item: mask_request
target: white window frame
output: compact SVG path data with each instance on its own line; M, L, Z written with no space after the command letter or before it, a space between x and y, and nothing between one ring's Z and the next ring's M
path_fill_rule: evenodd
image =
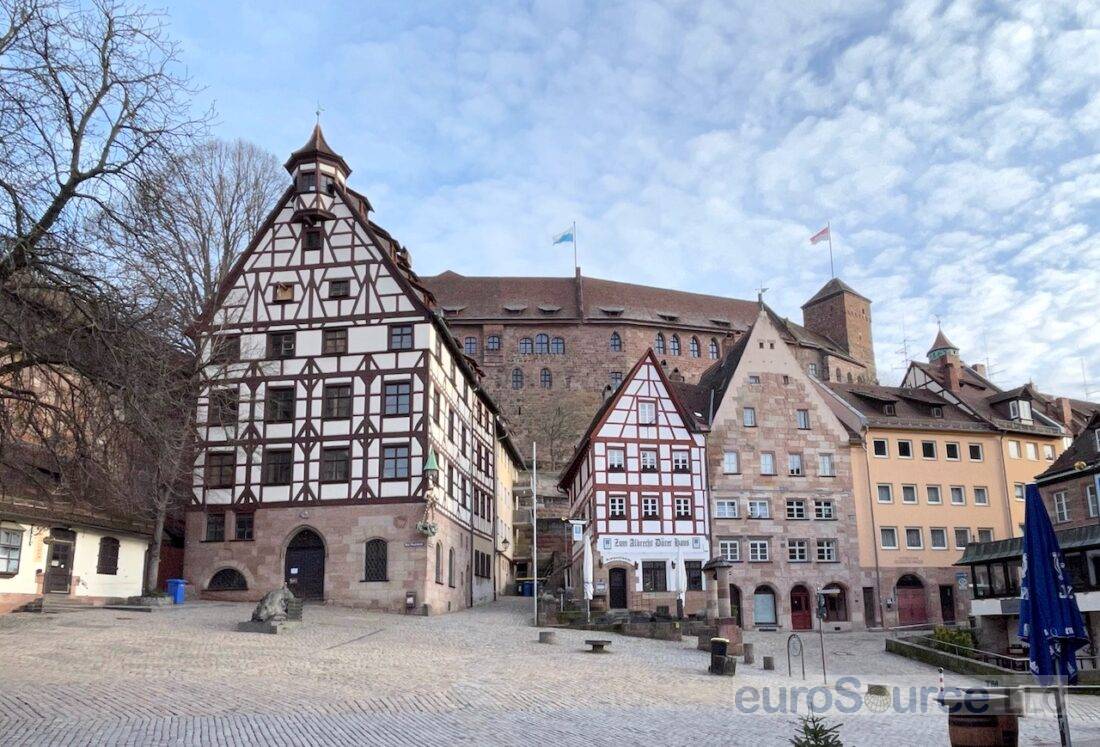
M661 501L659 496L649 495L643 495L641 498L641 508L642 506L641 517L644 520L659 520L661 517ZM650 512L645 509L650 505L656 506L656 511Z
M626 464L625 450L621 448L608 448L606 462L608 471L613 471L617 472L621 471L625 471L625 462ZM612 456L613 454L617 454L619 458L618 464L613 463Z
M961 444L958 442L946 442L944 445L944 453L946 461L961 461ZM951 451L953 447L955 451L955 456L951 457Z
M637 412L638 424L644 426L652 426L657 424L657 411L656 402L647 400L640 400L637 404Z
M613 520L624 520L628 518L627 511L627 496L619 494L617 495L610 495L608 498L608 519ZM615 507L617 503L621 504L622 512L616 512Z
M1097 499L1097 490L1095 482L1086 486L1086 501L1088 514L1089 518L1094 518L1100 515L1100 503Z
M950 501L952 506L966 506L966 495L965 486L954 485L949 487ZM956 501L956 493L961 498Z
M716 499L715 518L724 519L735 519L739 518L739 499Z
M690 497L682 496L674 496L674 518L678 520L688 520L692 518L692 502ZM686 510L681 510L683 508Z
M914 484L903 484L901 487L901 504L917 504L918 502L917 486ZM911 500L907 499L907 489L911 494L912 498Z
M886 504L893 503L893 499L892 484L888 483L880 483L876 485L876 499L879 504ZM884 501L882 488L886 488L886 498Z
M799 430L810 430L810 422L809 409L801 409L796 409L796 424Z
M1008 453L1010 458L1015 459L1021 459L1021 442L1017 440L1011 439L1008 442Z
M991 542L995 541L995 537L993 528L983 527L977 529L977 542ZM982 533L988 533L988 539L982 539Z
M913 459L913 442L909 439L900 439L896 441L897 449L898 459ZM906 444L910 455L907 456L902 455L902 444Z
M929 529L930 537L930 548L933 550L948 550L948 536L946 527L932 527ZM936 539L938 533L942 538L942 543L937 544Z
M23 551L23 540L24 528L8 527L0 527L0 532L9 535L8 539L4 544L5 550L4 568L0 568L0 573L7 575L13 575L18 574L20 569Z
M756 412L755 407L746 406L742 408L742 425L745 427L756 427L757 425Z
M895 550L899 549L898 544L897 528L894 526L879 526L880 539L879 539L881 549L891 550ZM892 544L887 544L886 541L887 533L892 534L893 540Z
M726 451L723 455L723 474L740 474L740 467L739 452L733 451Z
M836 519L836 509L835 502L830 499L814 499L814 516L815 520L831 521Z
M770 561L770 542L766 539L756 539L754 540L749 540L749 562L766 562Z
M973 496L973 501L974 505L980 505L984 506L989 505L989 499L988 488L984 486L975 486L972 488Z
M657 472L659 469L659 464L660 462L659 455L656 449L639 449L639 470L645 472ZM645 457L652 454L653 459L652 466L650 470Z
M836 467L834 453L819 453L818 457L819 471L819 476L826 477L836 477Z
M966 527L956 527L953 531L953 537L956 549L965 549L966 545L970 543L971 539L970 529ZM959 542L959 532L965 532L966 542L961 544Z
M1056 455L1055 452L1055 448L1053 444L1042 444L1042 451L1043 459L1047 461L1053 461Z
M1066 491L1057 491L1052 495L1054 508L1055 517L1054 519L1055 523L1065 523L1069 521L1069 509Z
M748 499L748 516L752 519L766 519L770 518L770 502L766 499ZM759 510L762 506L762 512Z
M1015 499L1021 501L1026 500L1026 485L1023 483L1014 483L1013 490Z
M809 562L809 544L808 540L802 539L792 539L788 541L788 562L795 563L802 563Z
M777 474L774 452L768 451L762 451L760 454L760 475L773 476ZM770 469L766 469L766 462L770 462Z
M838 544L836 539L828 538L815 540L816 562L828 563L837 562L838 558Z
M691 461L690 456L690 452L686 450L674 450L672 453L672 465L673 471L680 472L690 471L690 467Z
M721 556L726 560L732 562L740 562L740 541L735 539L719 539L719 551Z
M921 458L925 460L936 460L938 457L938 446L936 441L932 440L921 440L921 450L922 454ZM931 445L932 449L932 456L925 456L924 451L926 445Z
M882 458L884 459L889 458L889 443L888 439L872 439L872 453L875 458ZM878 453L879 445L882 444L883 453Z
M804 476L802 453L788 453L788 476Z
M942 505L942 487L939 485L926 485L926 500L929 505ZM933 491L936 493L936 500L933 500L931 496Z
M906 550L923 550L924 548L922 527L905 527ZM910 540L910 532L916 532L918 541L918 544L912 544Z
M1033 461L1039 461L1039 455L1038 444L1035 442L1025 442L1025 453L1028 460Z
M800 521L808 518L806 503L805 499L787 499L785 503L786 517L789 520L796 520Z

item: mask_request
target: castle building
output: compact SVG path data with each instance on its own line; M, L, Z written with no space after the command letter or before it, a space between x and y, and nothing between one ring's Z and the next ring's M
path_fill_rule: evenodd
M581 539L572 543L570 576L575 589L583 589L586 546L593 574L593 609L677 610L679 600L688 614L704 610L703 565L711 558L707 465L704 436L696 418L683 407L655 355L650 349L629 369L623 381L598 410L558 482L569 498L570 519L584 529Z
M187 513L185 577L194 587L215 598L255 598L285 583L300 597L395 611L441 612L465 607L491 598L503 588L503 536L511 519L511 501L502 507L500 479L523 465L499 419L497 405L482 387L480 370L455 342L411 267L408 253L369 217L370 202L346 184L351 168L325 141L319 126L285 164L292 182L227 276L194 332L201 338L206 381L200 394L193 502Z

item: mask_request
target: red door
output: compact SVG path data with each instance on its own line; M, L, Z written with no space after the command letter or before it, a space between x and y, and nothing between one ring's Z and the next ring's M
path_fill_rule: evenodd
M812 629L812 611L809 591L803 586L794 586L791 591L791 608L792 628L795 630L808 630Z
M901 626L923 624L928 621L925 596L925 591L923 587L899 587L897 589L897 598L899 623Z

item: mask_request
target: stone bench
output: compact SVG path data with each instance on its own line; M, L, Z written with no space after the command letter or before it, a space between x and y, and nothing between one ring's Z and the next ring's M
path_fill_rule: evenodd
M606 647L611 644L611 640L597 639L590 639L585 640L585 644L591 647L591 653L606 653Z

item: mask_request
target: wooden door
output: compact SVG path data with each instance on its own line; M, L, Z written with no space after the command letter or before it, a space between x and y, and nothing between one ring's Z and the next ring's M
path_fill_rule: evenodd
M628 606L627 583L627 577L626 570L622 568L614 568L609 570L609 607L613 609L626 609Z
M324 595L324 577L325 549L321 538L311 530L303 530L296 535L287 548L285 567L285 578L288 588L297 598L309 600L322 600Z
M47 593L59 593L68 594L70 591L75 540L75 532L58 529L52 529L51 533L43 591Z
M939 590L940 601L943 623L955 623L955 598L953 585L940 585Z
M734 584L730 584L730 596L731 606L736 623L739 627L743 627L742 618L742 606L741 593L738 587Z
M898 587L897 592L897 597L899 624L903 626L908 625L914 625L926 623L928 618L927 614L924 589L920 587Z
M791 591L791 608L792 628L795 630L812 630L812 609L809 591L803 586L794 586Z
M864 618L866 626L873 626L877 624L877 606L875 602L875 592L874 587L863 587L862 592L864 612Z

